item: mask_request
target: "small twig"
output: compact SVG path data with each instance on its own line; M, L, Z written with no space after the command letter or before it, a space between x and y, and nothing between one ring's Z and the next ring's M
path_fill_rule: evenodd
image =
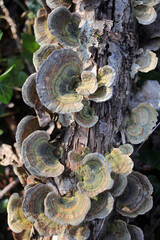
M148 139L151 134L155 131L160 124L160 121L152 131L150 135L149 134L148 138L143 141L136 151L136 154L138 152L143 145Z
M19 179L17 178L10 183L1 191L0 192L0 199L2 199L5 195L6 194L11 190L19 183Z
M17 48L20 52L21 50L21 46L18 36L15 22L13 20L10 16L8 9L6 8L3 0L0 0L0 6L2 10L5 15L7 21L11 29L12 34L17 46Z

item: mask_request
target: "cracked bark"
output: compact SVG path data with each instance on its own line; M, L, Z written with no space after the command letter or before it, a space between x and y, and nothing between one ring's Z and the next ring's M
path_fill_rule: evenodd
M132 81L130 77L130 73L131 65L137 49L138 49L138 42L136 32L136 26L132 11L131 2L130 0L120 0L118 1L110 0L106 2L102 2L98 9L95 10L95 20L100 20L105 19L114 21L112 29L108 33L104 28L104 33L99 43L105 43L105 49L102 53L101 47L93 49L92 54L96 63L97 63L98 68L104 66L109 62L111 66L115 69L117 75L114 90L113 97L109 101L102 103L92 103L96 113L99 117L99 121L95 126L90 129L86 129L82 127L72 124L66 131L63 141L63 145L65 149L64 158L65 160L67 157L67 152L72 149L78 151L85 146L89 146L93 152L97 151L103 154L111 150L112 147L116 147L120 141L119 133L123 127L124 118L126 114L128 103L132 88ZM92 229L91 234L89 239L101 239L101 235L99 231L103 232L103 220L92 221L91 226Z

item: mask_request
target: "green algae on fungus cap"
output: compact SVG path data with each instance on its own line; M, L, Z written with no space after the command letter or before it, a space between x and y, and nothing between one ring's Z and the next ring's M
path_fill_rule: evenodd
M34 73L30 75L26 80L22 87L22 97L24 102L29 106L33 108L35 107L35 103L39 98L37 94L36 87L36 79L37 73Z
M56 37L59 42L62 46L75 47L79 46L79 35L80 31L79 26L81 20L80 16L74 13L71 13L67 8L63 7L57 7L49 14L48 19L48 27L51 34Z
M96 77L92 72L88 71L83 71L81 75L82 82L80 84L77 88L76 90L78 94L82 95L86 95L87 96L93 93L97 90L98 84L97 86L97 81Z
M123 174L119 174L112 172L111 175L114 180L114 184L112 188L110 190L110 194L111 192L112 196L117 197L121 195L124 191L126 187L127 183L127 176Z
M136 17L136 18L140 24L147 25L148 25L154 22L157 17L157 14L154 8L155 7L144 5L137 5L139 6L135 6L134 9L134 13Z
M106 237L103 238L103 240L125 240L123 239L127 240L131 240L131 236L127 228L127 224L124 221L120 220L116 220L112 222L108 221L107 226L107 232Z
M97 218L100 219L102 219L106 217L110 214L113 209L114 202L114 198L112 196L109 192L106 191L101 193L95 197L91 199L91 207L86 217L87 222L88 221L91 221Z
M38 130L39 126L38 120L37 117L31 116L27 115L29 116L24 117L19 123L17 127L16 136L17 150L18 148L19 153L21 153L21 150L22 144L25 138L26 138L32 133L36 130Z
M137 172L132 172L127 178L128 181L125 189L121 196L117 198L116 208L117 212L124 216L126 216L132 218L136 217L137 215L141 215L146 213L147 212L152 208L153 204L153 200L151 195L153 191L153 188L151 184L146 176Z
M90 232L89 228L88 227L85 223L83 223L77 226L68 225L65 231L65 233L68 237L69 240L85 240L89 238Z
M143 103L139 105L136 108L132 109L130 116L127 116L126 120L126 124L125 133L128 141L132 143L133 144L138 144L142 142L152 133L152 129L155 127L157 120L158 113L155 110L152 106L152 105L147 103Z
M49 7L52 9L53 9L59 6L63 6L69 8L71 6L72 2L72 0L46 0L46 3L48 6Z
M49 192L53 191L57 193L57 191L54 186L47 184L38 184L30 188L26 191L23 203L22 209L27 219L34 224L35 229L37 230L40 236L50 236L59 234L65 230L65 226L58 225L58 224L50 220L45 216L44 211L44 200Z
M110 154L106 154L105 156L107 161L109 162L112 167L112 171L116 173L120 173L126 175L130 174L132 172L133 166L133 162L131 158L129 156L122 153L119 148L114 148Z
M9 200L7 208L8 216L8 224L11 230L16 233L19 233L26 229L31 228L32 226L31 222L29 222L22 211L22 202L23 198L18 195L20 194L17 193L13 193L15 194L12 194Z
M131 236L131 240L144 240L144 235L142 230L138 227L137 226L128 224L127 227L129 232Z
M60 47L57 45L49 44L51 45L44 45L39 48L33 55L33 63L35 67L35 68L37 72L42 64L52 52L59 49Z
M88 196L92 198L104 191L112 188L114 182L112 178L111 179L111 174L112 168L103 155L99 153L91 153L86 155L82 161L82 165L77 173L78 173L79 179L83 179L77 184L78 189L83 192Z
M63 114L76 112L80 111L83 107L82 101L84 97L76 92L77 85L81 82L80 75L82 71L82 63L78 56L76 52L75 52L70 49L60 49L62 50L57 50L52 53L45 61L41 66L37 76L37 91L40 99L44 106L50 110Z
M37 42L40 46L42 45L51 44L55 43L57 41L56 39L49 31L47 23L47 11L43 8L41 9L39 9L37 13L37 17L35 19L34 24L34 28L35 38Z
M68 195L61 197L55 193L54 192L50 192L45 199L45 215L51 220L61 225L67 225L69 224L74 226L79 224L84 221L85 217L89 210L91 206L91 204L90 199L84 194L79 191L77 191L72 195Z
M89 103L84 101L83 102L84 106L82 110L81 111L74 114L74 118L77 123L81 126L86 128L90 128L94 126L98 121L98 119L99 119L97 115L95 115L95 112L93 108L89 106Z
M34 132L27 137L24 141L22 145L22 155L24 162L25 166L31 174L32 174L38 178L45 177L45 178L50 177L55 177L61 175L64 170L64 166L59 162L59 157L51 143L48 142L50 138L49 134L47 132L38 130Z

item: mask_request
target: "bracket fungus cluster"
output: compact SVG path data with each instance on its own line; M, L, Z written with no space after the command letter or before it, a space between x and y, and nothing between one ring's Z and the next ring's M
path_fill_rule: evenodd
M160 0L132 0L132 2L134 10L135 15L139 23L144 25L148 25L154 22L157 17L157 15L156 11L153 6L157 5L160 1Z
M35 36L40 48L34 53L33 60L35 68L35 73L28 77L22 88L22 95L25 103L30 107L35 108L37 114L38 102L50 118L44 128L41 124L38 116L27 116L21 120L17 128L16 139L18 149L23 161L19 169L15 169L19 178L23 168L23 178L24 192L20 198L17 193L12 195L8 204L8 222L11 229L16 234L26 234L29 240L33 229L41 237L53 237L53 239L82 240L88 239L93 228L93 221L100 221L104 218L106 224L103 239L135 239L144 240L143 231L135 226L126 223L128 219L147 212L152 208L152 187L148 179L142 174L133 171L134 164L131 158L134 149L131 144L138 144L145 140L151 133L157 121L157 113L151 104L143 103L129 112L125 119L122 129L128 143L122 140L123 145L118 144L109 152L101 153L92 150L84 144L84 148L78 149L75 143L73 149L65 147L63 143L58 142L61 132L61 127L69 129L69 125L78 126L77 129L91 128L97 123L100 117L94 107L97 103L106 102L112 98L116 76L116 70L110 65L105 65L97 69L92 61L85 61L84 54L88 53L89 36L97 38L93 31L86 29L91 27L89 23L84 23L78 14L70 11L79 6L81 10L92 11L103 2L102 1L78 0L47 0L46 3L50 9L50 14L43 8L38 11L34 26ZM133 5L137 19L140 23L149 24L155 17L154 5L160 1L138 0L132 0ZM138 71L147 72L155 68L157 64L157 56L147 49L146 52L141 51L131 68L132 79ZM69 136L72 146L72 132ZM83 39L86 44L82 45ZM77 125L71 123L75 121ZM51 134L50 127L53 131Z

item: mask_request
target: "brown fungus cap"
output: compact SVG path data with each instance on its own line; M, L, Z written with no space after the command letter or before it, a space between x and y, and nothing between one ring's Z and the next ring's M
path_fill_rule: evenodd
M22 211L22 202L23 198L18 195L20 194L17 193L13 193L15 194L12 194L9 200L7 208L8 216L8 224L11 230L16 233L19 233L29 228L29 230L32 226L31 222L29 222Z
M127 185L123 193L117 200L116 208L117 210L121 215L133 218L140 214L140 215L144 214L150 210L152 208L153 202L151 195L153 191L153 188L151 184L146 176L137 172L132 172L127 178Z
M111 192L112 196L117 197L121 195L124 191L126 187L127 183L127 176L123 174L119 174L112 172L111 175L114 180L114 184L110 191L110 194Z
M102 240L131 240L131 236L127 228L127 224L124 221L120 220L116 220L112 222L108 222L107 225L107 230L106 237Z
M89 210L91 206L91 203L89 198L84 194L79 191L78 191L73 194L61 197L56 194L57 193L51 192L49 193L45 199L45 215L51 220L61 225L67 225L69 224L75 226L83 222L85 218L85 217Z
M59 234L64 231L65 227L66 226L61 226L50 220L45 216L44 211L44 200L46 197L48 193L52 191L57 192L54 186L53 186L46 184L38 184L33 187L30 188L26 191L24 200L23 205L23 211L28 220L33 223L40 236L50 236Z
M69 240L85 240L89 238L90 232L89 228L88 227L85 223L83 223L77 226L68 225L65 231L65 233L68 237Z
M48 19L48 26L50 33L58 39L59 43L63 46L73 47L77 47L79 44L79 32L80 32L79 28L80 20L81 22L80 16L74 13L70 13L70 12L67 8L63 7L57 7L49 14Z
M51 177L55 177L61 175L64 170L64 166L59 162L59 157L54 146L50 143L48 143L50 137L48 133L44 131L35 131L26 138L23 143L22 148L22 155L24 162L25 166L32 175L39 177L37 178L46 177L44 178Z
M86 155L82 161L82 167L81 165L78 172L77 170L78 176L80 180L78 184L77 185L78 189L83 192L88 196L92 198L104 191L112 188L114 182L110 175L112 170L112 168L103 155L99 153L90 153Z
M19 153L21 153L21 150L22 144L25 138L27 138L30 134L34 132L34 131L39 129L39 125L37 117L31 116L27 115L29 116L24 117L19 123L17 127L16 136L17 150L18 148Z
M35 103L39 98L37 94L36 85L36 78L37 74L35 73L34 73L30 75L26 80L22 87L22 97L24 102L29 106L33 108L35 107Z
M56 42L57 41L56 39L49 31L47 23L47 11L43 8L41 9L37 12L37 17L35 19L34 25L34 29L35 37L37 42L40 46L48 44L52 44Z
M88 221L92 221L94 219L99 218L97 219L102 219L106 217L110 214L113 209L114 199L110 193L106 191L102 193L101 193L95 197L91 199L91 207L86 217L87 222Z

